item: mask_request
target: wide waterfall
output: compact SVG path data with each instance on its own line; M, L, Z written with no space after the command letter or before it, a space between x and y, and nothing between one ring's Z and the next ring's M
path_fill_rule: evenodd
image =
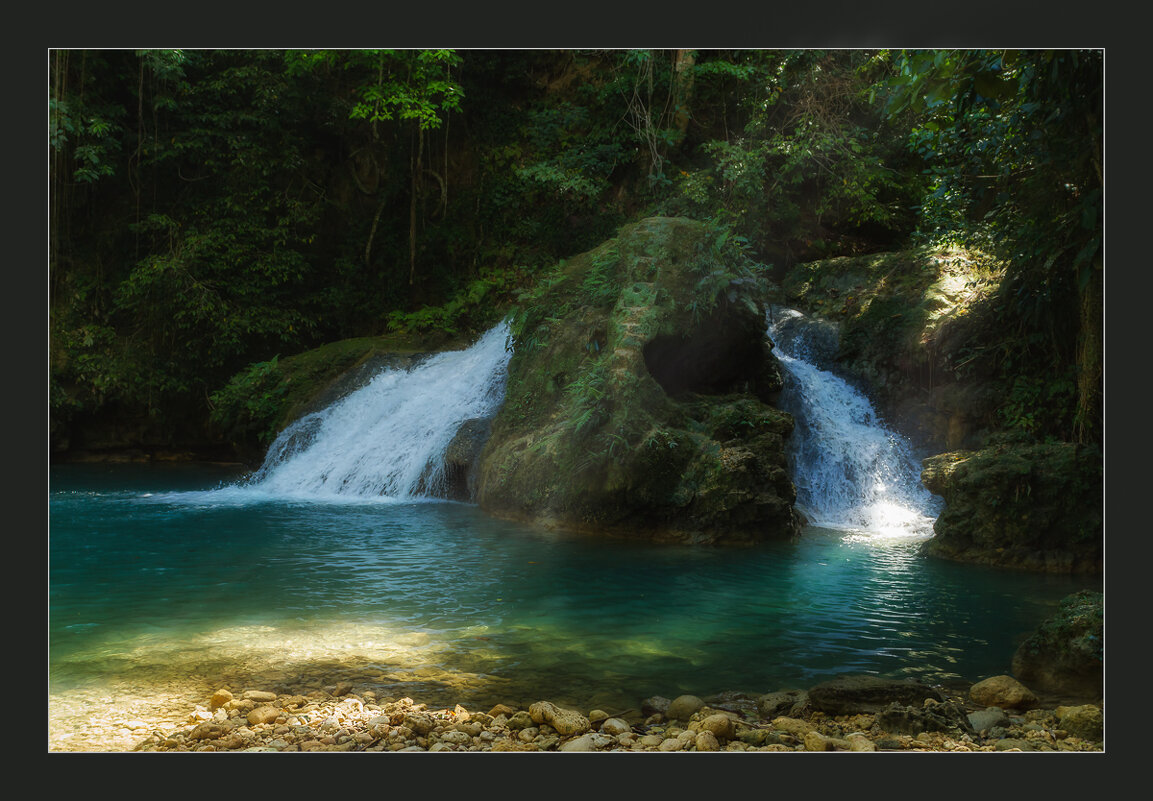
M884 425L867 397L845 380L818 365L827 362L836 347L836 327L833 323L806 318L800 311L774 306L769 313L769 335L786 375L780 406L795 416L794 446L791 456L798 508L806 515L811 525L872 534L929 536L939 508L939 501L920 484L920 466L907 440Z
M410 369L384 369L368 383L327 408L304 416L287 427L271 445L264 463L245 489L277 497L406 500L437 495L442 491L445 451L462 425L471 420L491 418L503 400L507 365L511 354L508 322L501 322L466 350L444 352L431 356Z

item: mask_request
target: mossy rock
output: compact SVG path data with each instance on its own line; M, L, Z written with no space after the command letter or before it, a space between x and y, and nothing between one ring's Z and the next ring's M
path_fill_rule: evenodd
M786 443L793 419L770 404L782 386L780 373L766 336L759 272L737 248L726 245L717 231L693 220L653 217L621 229L619 236L562 264L524 304L516 329L506 397L481 460L477 502L490 514L560 526L670 541L744 543L795 536L800 525L793 507L795 489L787 473Z
M1012 672L1022 681L1041 691L1089 700L1101 699L1104 689L1104 595L1098 591L1084 590L1063 598L1058 612L1047 620L1019 646L1012 660Z
M840 331L834 365L823 366L869 386L871 397L891 424L931 451L979 447L992 426L1000 397L988 377L978 373L967 351L984 321L978 311L996 290L1004 269L988 256L974 251L926 246L895 252L832 258L793 266L783 280L776 301L805 311L810 315L839 324Z
M1047 572L1084 573L1101 571L1103 554L1103 461L1100 449L1069 443L1003 444L975 451L940 454L923 461L922 481L929 490L945 499L945 507L934 524L934 537L925 546L926 554L954 560Z

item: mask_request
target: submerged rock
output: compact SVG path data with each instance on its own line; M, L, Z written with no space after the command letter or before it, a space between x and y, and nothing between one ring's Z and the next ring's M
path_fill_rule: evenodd
M876 718L876 725L886 732L916 735L926 732L939 732L960 735L975 733L965 711L959 706L951 702L925 704L922 708L894 703L878 714Z
M505 400L481 459L476 499L484 510L495 515L561 527L680 542L750 542L793 537L801 528L793 506L796 491L787 472L786 441L793 427L792 417L772 406L782 379L766 335L763 308L756 298L757 272L740 252L699 222L655 217L623 228L617 238L570 260L527 301L518 323Z
M889 679L868 675L849 675L835 678L811 688L808 692L809 703L813 709L833 715L847 715L880 711L893 704L921 706L927 698L936 701L945 701L944 695L937 689L913 680L901 679Z
M672 720L687 720L702 708L705 704L703 700L696 696L687 694L679 696L670 703L665 711L665 715Z

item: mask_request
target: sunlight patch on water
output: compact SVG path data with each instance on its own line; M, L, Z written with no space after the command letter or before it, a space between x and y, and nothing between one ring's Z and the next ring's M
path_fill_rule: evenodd
M871 542L890 540L909 540L922 541L932 538L934 519L902 504L886 501L880 501L861 508L861 516L865 524L861 530L850 530L846 538L848 541Z

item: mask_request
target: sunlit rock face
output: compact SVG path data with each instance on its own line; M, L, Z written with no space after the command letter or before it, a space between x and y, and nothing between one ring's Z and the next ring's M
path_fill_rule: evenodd
M765 333L764 314L751 278L715 247L704 224L682 219L654 218L623 228L618 237L565 263L545 288L526 304L510 364L506 397L481 460L476 498L483 509L495 515L553 525L659 540L710 543L744 543L795 536L801 526L793 505L796 493L787 471L786 441L792 429L792 417L769 404L781 387L780 373Z
M1101 571L1103 556L1103 464L1100 449L1069 443L1050 443L1029 445L997 445L977 451L952 452L925 459L922 479L927 489L944 498L946 505L934 525L935 536L925 546L926 554L953 560L1056 573L1085 573Z
M1003 266L984 254L961 249L925 246L903 251L831 258L792 266L781 282L780 301L840 326L823 361L835 362L837 372L867 387L883 416L928 452L938 452L981 447L1002 400L982 360L971 359L974 341L997 324L988 312L1003 274Z

